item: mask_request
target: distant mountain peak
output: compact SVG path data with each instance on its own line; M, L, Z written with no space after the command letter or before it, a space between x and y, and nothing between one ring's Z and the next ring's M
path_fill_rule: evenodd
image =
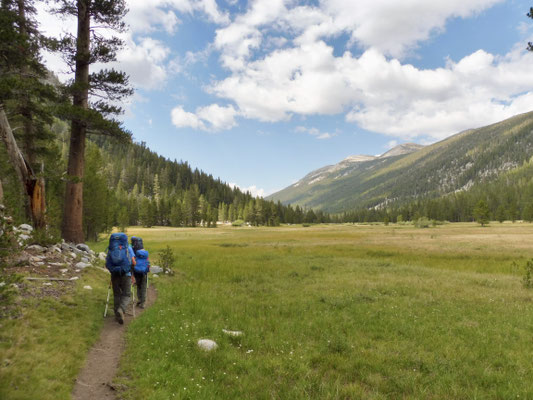
M379 158L383 158L401 155L411 153L419 150L425 146L414 143L404 143L394 147L386 152L379 156Z

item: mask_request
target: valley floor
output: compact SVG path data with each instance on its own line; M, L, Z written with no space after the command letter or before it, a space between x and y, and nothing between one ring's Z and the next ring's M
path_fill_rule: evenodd
M158 303L129 327L127 347L117 382L125 386L124 399L234 399L239 398L278 399L390 399L533 398L532 300L533 292L522 285L525 264L532 254L533 224L493 224L487 228L472 224L449 224L427 229L417 229L410 225L360 225L265 228L221 228L213 229L131 228L127 233L141 237L153 257L168 244L177 258L175 276L160 278ZM205 338L215 340L220 347L214 352L206 353L197 348L196 341ZM242 337L226 336L223 329L243 331Z
M492 223L487 228L474 224L447 224L421 230L409 225L347 225L287 226L276 228L128 228L128 235L141 236L154 264L158 265L158 253L169 246L176 258L173 276L161 276L151 280L158 290L157 302L131 323L126 330L126 348L112 386L119 389L117 396L123 399L478 399L533 398L533 289L524 288L525 266L533 254L533 224ZM97 269L91 269L79 279L93 286L92 292L78 288L62 300L24 300L20 317L1 322L0 339L0 393L14 400L39 394L41 399L68 399L88 348L94 343L101 326L108 277ZM198 339L213 339L219 346L215 352L205 352L196 347ZM106 240L91 244L94 251L105 250ZM228 336L223 330L243 331L243 336Z

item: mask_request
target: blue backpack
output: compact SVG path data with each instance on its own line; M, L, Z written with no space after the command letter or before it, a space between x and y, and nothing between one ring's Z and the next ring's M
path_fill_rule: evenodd
M148 272L149 264L149 258L148 260L149 255L148 251L147 251L143 249L141 250L136 251L136 259L137 263L134 267L134 272L138 274L145 274Z
M130 272L132 263L128 247L129 247L127 235L123 233L115 233L110 236L109 242L108 253L106 259L106 268L113 274L124 274Z

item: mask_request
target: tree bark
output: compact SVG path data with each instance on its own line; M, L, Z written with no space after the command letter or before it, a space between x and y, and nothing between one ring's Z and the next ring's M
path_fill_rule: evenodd
M44 195L45 191L44 179L35 177L34 173L18 147L14 137L2 103L0 103L0 135L5 145L11 162L16 172L22 187L25 194L29 196L31 215L33 222L35 228L44 228L46 224L45 219L45 199Z
M71 126L71 131L68 166L67 171L68 179L66 187L65 204L62 229L62 236L66 241L80 243L84 241L83 226L83 182L85 157L86 125L85 121L73 120ZM73 105L86 110L88 106L88 97L90 50L90 12L91 0L77 0L78 16L76 63L73 99Z

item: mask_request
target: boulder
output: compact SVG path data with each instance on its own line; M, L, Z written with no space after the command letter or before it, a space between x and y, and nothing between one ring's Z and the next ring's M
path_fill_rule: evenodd
M61 250L66 252L68 251L72 251L72 246L70 246L67 242L66 244L65 242L61 244Z
M81 260L81 262L88 263L90 263L90 259L86 257L82 257Z
M98 255L98 258L103 261L105 261L107 256L106 253L102 252L101 251Z
M198 340L197 344L199 348L205 351L211 351L216 350L218 346L216 342L212 340L208 339L201 339L199 340Z
M29 234L30 233L33 231L33 227L31 225L25 224L21 224L18 228L18 230L22 231Z
M150 267L150 272L154 274L159 274L163 272L163 269L161 267L154 265Z
M26 234L22 234L18 235L19 240L24 241L26 241L30 239L30 236Z
M90 290L92 290L92 287L89 285L87 285L83 287L83 289Z
M88 253L90 252L90 248L86 244L80 243L75 246L76 248L84 252Z
M79 262L75 264L75 268L80 270L88 267L92 266L91 264L83 262Z
M35 244L27 247L26 250L33 252L42 253L44 253L46 249L39 245Z

